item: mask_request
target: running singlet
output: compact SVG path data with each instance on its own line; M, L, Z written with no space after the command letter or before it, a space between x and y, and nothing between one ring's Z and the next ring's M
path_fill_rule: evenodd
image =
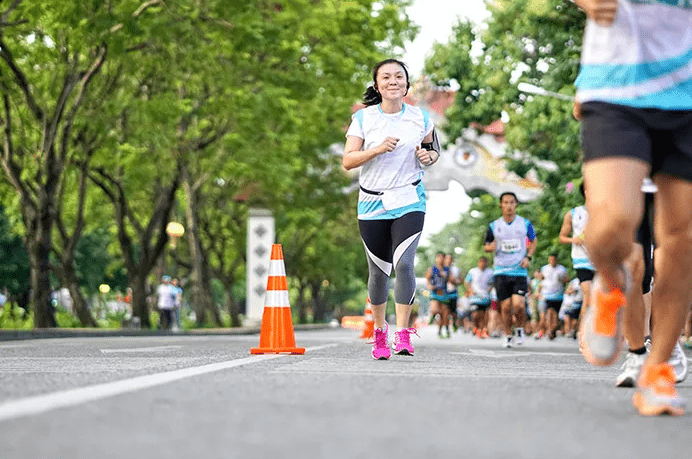
M431 272L431 277L430 281L433 288L433 292L438 295L445 295L446 280L441 274L440 270L437 266L433 266Z
M465 281L470 284L474 294L470 299L471 304L490 304L490 295L489 290L493 275L493 269L487 268L482 271L477 267L473 267L467 274Z
M588 213L583 205L575 208L571 209L572 227L572 233L574 239L582 235L588 222ZM595 271L595 269L589 260L585 245L572 244L572 248L571 255L574 269L586 269Z
M541 268L541 273L543 276L541 291L545 300L550 301L561 301L564 295L563 288L563 280L567 273L566 269L561 265L557 265L554 267L548 264Z
M446 285L447 292L449 299L458 298L457 285L450 281L453 277L458 278L460 273L459 267L452 265L447 268L448 274L448 281Z
M534 229L530 221L517 215L512 222L508 223L501 217L493 222L491 222L485 239L486 243L497 241L494 260L494 275L500 275L526 277L528 273L526 269L519 266L527 253L527 240L532 241L536 238Z
M346 136L354 136L363 139L363 151L380 146L387 137L394 137L399 139L394 150L380 155L365 163L361 168L359 182L361 187L358 203L358 218L364 220L397 218L406 213L416 211L426 212L425 190L422 183L423 169L415 154L416 146L420 146L423 139L432 132L434 126L427 112L415 106L403 104L402 112L393 114L384 113L379 105L370 106L360 110L354 114Z
M692 3L688 0L618 0L618 12L611 26L600 26L589 18L585 31L582 50L580 73L575 83L578 89L577 98L580 102L601 101L634 107L674 110L692 110Z

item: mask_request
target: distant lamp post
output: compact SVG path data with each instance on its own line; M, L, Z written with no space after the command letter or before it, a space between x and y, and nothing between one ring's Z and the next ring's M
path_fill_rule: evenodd
M559 93L551 91L545 89L525 82L522 82L517 85L517 89L522 92L526 93L539 95L546 96L568 101L574 101L574 97Z
M99 315L101 318L105 318L106 311L107 307L105 299L105 295L107 295L110 291L111 290L109 285L105 284L100 284L98 288L99 291L101 295L100 296L100 308Z
M169 222L166 228L166 232L171 239L171 247L175 249L177 244L177 239L183 236L185 231L183 225L177 222Z
M178 260L177 244L177 240L182 237L185 231L183 225L177 222L169 222L166 228L166 232L171 239L171 248L173 251L174 260L173 273L173 277L177 276Z

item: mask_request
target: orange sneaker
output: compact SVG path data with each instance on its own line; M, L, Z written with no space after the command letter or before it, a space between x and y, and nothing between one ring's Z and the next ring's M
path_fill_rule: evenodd
M482 332L482 338L484 339L489 338L489 335L487 329L484 329Z
M686 405L686 400L678 395L675 386L676 377L673 367L665 362L660 364L643 368L638 379L637 389L634 394L632 400L634 406L641 415L648 416L657 416L665 414L669 414L675 416L683 416Z
M591 291L591 305L587 310L581 323L580 334L581 351L587 361L593 365L602 366L610 365L618 359L622 348L623 338L622 334L624 311L623 307L626 303L626 297L620 289L615 289L608 293L602 291L602 287L599 274L594 279ZM624 277L629 278L626 271Z

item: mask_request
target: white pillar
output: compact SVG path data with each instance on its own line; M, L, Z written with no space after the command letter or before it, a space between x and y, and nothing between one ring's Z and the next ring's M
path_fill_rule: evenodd
M246 291L246 325L258 325L261 321L263 313L265 296L272 245L275 240L275 228L274 219L271 211L264 209L250 209L247 230L247 258Z

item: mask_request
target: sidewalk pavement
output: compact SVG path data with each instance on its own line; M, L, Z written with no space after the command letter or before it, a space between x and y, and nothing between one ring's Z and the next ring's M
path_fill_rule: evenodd
M100 337L163 336L203 336L226 335L250 335L259 334L261 326L251 327L221 328L204 328L178 331L150 329L134 329L130 328L116 329L74 328L52 328L25 330L0 330L0 341L64 338L96 338ZM294 329L298 331L321 330L330 328L329 324L294 324Z

